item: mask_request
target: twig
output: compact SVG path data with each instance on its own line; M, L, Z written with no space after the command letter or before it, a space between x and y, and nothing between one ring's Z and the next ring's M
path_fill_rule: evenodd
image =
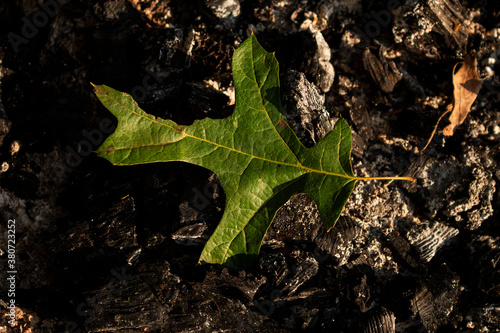
M453 108L452 107L448 107L448 110L441 115L436 124L430 137L425 146L421 151L420 153L421 153L428 147L430 143L433 138L434 135L441 120L447 113L451 112Z

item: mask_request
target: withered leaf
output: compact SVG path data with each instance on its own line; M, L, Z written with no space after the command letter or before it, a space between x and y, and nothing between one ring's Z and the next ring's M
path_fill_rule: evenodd
M463 63L459 70L455 73L456 65L454 70L453 79L454 91L452 112L449 118L451 123L443 129L443 134L446 136L452 136L455 128L456 127L463 123L469 112L480 90L484 80L479 78L476 67L477 67L477 59L475 55L467 54Z

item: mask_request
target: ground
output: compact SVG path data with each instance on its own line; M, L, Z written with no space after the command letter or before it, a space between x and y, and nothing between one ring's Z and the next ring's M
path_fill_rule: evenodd
M389 1L265 0L132 0L64 1L9 0L0 2L0 259L0 332L440 332L497 332L500 325L499 172L500 107L499 81L500 3L492 1L426 0ZM90 84L105 84L132 95L146 112L184 124L206 117L224 118L235 108L230 59L234 50L253 32L266 50L274 52L280 64L281 97L287 120L306 147L316 144L342 116L353 130L352 162L356 176L412 176L417 182L359 182L334 229L326 231L313 201L303 194L292 198L278 213L265 238L256 264L234 272L218 265L197 265L203 244L213 232L224 210L225 194L213 172L195 166L176 162L117 167L92 153L111 132L116 120L98 101ZM438 119L453 100L453 70L469 54L477 55L479 76L487 78L466 120L456 128L453 136L442 136L449 117L445 116L427 150L422 150Z

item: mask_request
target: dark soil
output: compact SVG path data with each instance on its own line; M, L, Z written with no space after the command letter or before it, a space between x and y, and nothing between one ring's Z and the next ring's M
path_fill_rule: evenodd
M0 3L0 254L0 332L500 332L500 229L499 200L500 95L499 91L500 1L421 0L393 1L331 0L224 0L70 0L62 5L50 0L41 5L35 0L5 0ZM91 153L103 142L116 120L97 100L90 83L107 85L131 94L145 111L186 125L204 117L222 118L232 113L234 93L231 71L232 52L253 32L266 50L274 52L280 64L284 111L290 124L304 144L311 147L325 135L340 116L346 119L353 129L353 165L356 176L413 176L418 182L359 182L336 226L329 233L322 224L314 202L304 194L293 198L279 211L265 239L257 262L243 271L230 271L220 266L196 264L202 248L223 214L225 195L214 174L199 167L176 162L117 167ZM452 70L468 53L477 54L480 75L489 75L467 119L447 138L441 134L448 121L446 116L428 150L421 150L453 95ZM15 274L9 266L9 220L15 220ZM15 322L9 324L11 300L15 300Z

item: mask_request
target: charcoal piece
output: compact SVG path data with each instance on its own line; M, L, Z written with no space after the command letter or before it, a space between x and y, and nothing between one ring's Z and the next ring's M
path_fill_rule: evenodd
M179 94L180 94L180 90L183 83L179 80L172 80L167 82L167 81L163 82L161 86L151 89L148 93L152 98L154 102L159 102L164 100L168 100Z
M367 282L367 276L365 275L363 276L362 276L359 284L354 286L352 289L353 295L356 295L354 301L358 306L360 310L360 311L364 312L367 311L370 305L370 301L372 301L371 296L370 288Z
M442 264L437 271L427 276L425 284L436 298L437 306L438 311L445 314L449 314L456 303L459 289L460 276L450 270L446 264Z
M331 324L336 321L333 314L335 305L332 304L332 294L319 288L310 288L301 292L296 296L287 298L287 302L282 304L288 306L292 309L289 313L283 306L278 306L278 309L282 311L283 315L286 313L289 324L294 323L294 326L289 325L291 329L296 328L300 328L299 331L323 332L336 332L337 330L330 328Z
M367 110L366 105L363 104L362 99L357 96L353 96L351 102L352 104L348 111L352 121L355 126L356 132L353 131L352 135L353 145L353 153L361 157L363 156L363 153L366 148L366 143L374 137L373 123L370 115Z
M188 106L195 110L203 111L217 117L222 117L225 115L220 111L226 108L229 101L229 97L217 90L210 88L204 86L198 83L186 83L186 90Z
M191 207L187 201L183 201L179 206L180 218L180 224L190 224L195 223L198 221L199 217L199 212L196 208Z
M414 325L422 325L420 321L414 322L416 315L412 304L415 296L415 290L421 286L416 280L416 276L412 274L398 274L389 279L385 279L383 282L381 297L379 304L387 304L394 313L395 317L398 318L398 322L397 326L403 328L397 331L405 332L407 327L410 327Z
M449 0L441 1L429 0L427 3L430 10L429 14L433 17L434 21L437 23L434 27L435 31L445 37L447 43L451 46L457 46L463 50L467 42L468 36L467 26L465 26L465 10L458 0Z
M292 311L295 321L301 320L302 324L303 325L299 325L304 329L310 329L313 327L314 323L315 320L320 311L319 309L315 307L311 309L306 306L298 305L300 306L294 306L292 307Z
M162 67L166 67L161 75L167 75L179 72L186 67L186 64L189 64L191 55L188 55L189 47L194 37L192 30L187 31L179 28L169 28L171 29L166 29L164 37L158 51L158 57L159 63Z
M203 245L213 232L217 222L221 219L219 214L222 210L220 206L224 199L219 192L221 188L215 174L211 173L207 181L206 174L203 173L195 176L188 172L190 179L186 185L183 200L179 206L179 221L173 224L171 237L178 244L190 246L198 246ZM204 186L200 188L200 182L205 182Z
M417 100L423 99L427 96L423 87L416 76L416 75L411 74L402 66L397 68L400 73L401 73L402 77L403 80L408 88L413 94Z
M418 314L427 331L432 332L436 332L439 327L447 323L449 319L448 315L451 313L457 301L459 288L459 276L453 272L444 264L436 271L429 275L423 280L421 285L416 291L412 303L415 314Z
M214 267L206 275L202 282L183 287L176 301L175 306L169 315L162 328L164 332L211 332L227 330L238 332L261 332L263 326L273 332L281 332L278 326L264 316L261 311L255 311L250 309L253 305L254 294L265 281L265 279L253 277L242 272L237 275L233 275L226 270L219 267Z
M334 128L329 115L324 105L324 99L312 84L307 79L303 73L295 71L290 71L282 75L282 86L281 91L283 107L288 123L297 135L300 141L307 147L312 147L328 133Z
M179 291L177 286L179 279L170 273L168 264L159 262L148 265L143 265L137 273L122 271L108 283L97 289L87 293L85 305L82 309L86 313L85 328L90 332L94 332L128 330L133 331L150 331L160 329L166 318L166 314L175 302Z
M373 84L366 79L366 85L358 80L358 75L354 78L349 78L340 74L338 83L339 91L339 102L344 105L337 111L349 115L352 128L352 154L360 158L363 158L363 154L366 148L366 143L375 138L372 118L368 110L370 109L366 106L370 103L365 91L358 88L361 86L366 87Z
M228 105L229 99L225 94L212 88L206 87L199 83L193 82L183 82L179 80L166 81L156 88L151 89L148 93L154 99L155 103L159 103L169 106L168 111L174 113L180 116L174 120L181 124L190 124L196 119L201 119L206 117L217 118L223 118L229 115L231 111ZM164 108L161 110L151 112L157 116L166 117Z
M94 241L90 234L90 229L88 223L76 223L67 230L60 233L60 237L56 239L52 240L51 246L55 252L69 253L75 250L90 247L91 249L94 245Z
M272 34L267 36L263 34L258 36L259 41L264 48L270 51L275 51L281 68L297 70L306 74L307 78L311 81L321 94L329 92L333 84L335 76L335 70L331 62L331 50L329 45L321 32L310 27L309 29L291 33L289 32L283 35ZM293 53L292 57L286 56ZM283 10L280 7L279 11ZM272 14L274 16L276 12Z
M490 236L476 236L473 241L469 244L472 254L472 259L475 264L472 273L472 277L476 282L477 287L483 292L492 297L500 297L500 242L496 239Z
M372 256L367 249L363 249L360 253L355 252L349 257L348 262L346 265L349 269L356 269L357 266L372 266L375 264L372 258Z
M395 258L400 262L404 264L408 267L412 269L416 269L419 267L418 263L416 259L416 254L412 250L410 245L407 240L402 237L396 230L393 230L387 237L386 241L388 246L391 250Z
M125 198L110 202L108 201L102 204L101 208L95 211L94 219L73 222L64 224L65 229L51 236L49 249L54 255L54 261L66 268L60 272L61 288L67 288L67 284L70 280L71 287L80 287L84 285L94 285L103 279L103 271L107 270L109 266L119 263L125 265L128 261L133 262L133 253L140 249L137 239L135 220L135 206L134 199L129 196ZM78 265L72 264L78 261Z
M301 254L296 258L296 262L292 265L287 262L282 254L269 254L261 259L259 262L259 267L261 271L267 278L268 286L278 291L276 299L283 299L294 295L298 288L308 281L318 273L319 264L312 254L306 254L305 256Z
M444 246L460 232L457 229L449 226L444 225L438 222L429 222L427 223L419 223L413 224L411 229L408 233L407 237L412 245L416 248L420 255L421 260L424 262L429 262L440 248Z
M372 295L375 290L371 290L376 284L374 283L373 272L368 264L359 264L351 267L347 265L342 267L337 270L337 274L338 286L340 294L347 299L352 306L363 313L369 310L374 300Z
M135 220L135 208L134 199L129 196L124 199L112 204L112 206L90 223L90 231L95 245L101 247L109 247L119 249L129 248L137 245L137 238Z
M368 49L364 51L363 56L363 61L365 68L370 74L370 75L375 82L382 91L389 93L393 91L395 86L401 79L402 75L396 67L395 63L386 59L383 55L383 49L385 48L381 47L378 57L373 54Z
M396 331L395 318L394 313L382 307L383 308L375 308L365 313L361 322L359 325L358 331L361 333L395 333Z
M352 156L356 156L358 158L362 158L364 152L366 148L366 143L360 135L351 129L352 133Z
M177 243L182 245L193 246L203 246L210 236L205 233L207 230L207 224L203 222L202 223L198 223L186 225L173 232L171 236L173 240Z
M436 308L435 308L433 295L429 291L426 287L424 287L419 289L416 293L414 298L412 302L416 313L418 313L422 322L426 329L430 332L435 332L437 328L439 323L444 319L436 317L438 313Z
M292 275L284 280L285 285L282 291L287 295L293 295L297 290L297 289L317 274L319 265L317 260L313 256L305 258L296 264L292 269Z
M500 297L500 249L496 248L496 250L489 253L481 260L477 273L478 273L478 287L482 290L486 292L492 297Z
M458 0L445 0L441 1L433 0L414 0L403 3L401 17L394 20L393 31L396 43L403 43L409 52L426 57L439 58L448 53L453 56L455 51L465 51L468 38L468 32L465 24L465 11Z
M131 248L127 256L127 264L130 265L135 265L141 256L142 252L142 248Z
M290 273L285 257L282 253L271 253L261 257L258 264L259 268L263 275L267 276L268 283L272 286L277 286L281 284L287 275L291 274Z
M250 304L259 288L265 283L266 279L262 277L258 278L249 276L244 279L244 272L237 275L231 274L227 269L223 269L222 272L209 271L205 281L208 288L216 288L221 291L225 295L233 297L240 300L245 304Z
M346 264L354 249L354 240L361 235L361 227L352 219L346 216L341 216L333 229L329 231L322 225L314 235L314 241L320 249L326 252L338 262L337 267Z
M144 283L148 285L165 312L170 312L174 306L177 298L180 292L180 288L181 278L171 272L169 263L165 261L150 260L145 262L140 262L135 277ZM130 273L129 278L133 278L134 274ZM122 276L124 272L122 268Z

